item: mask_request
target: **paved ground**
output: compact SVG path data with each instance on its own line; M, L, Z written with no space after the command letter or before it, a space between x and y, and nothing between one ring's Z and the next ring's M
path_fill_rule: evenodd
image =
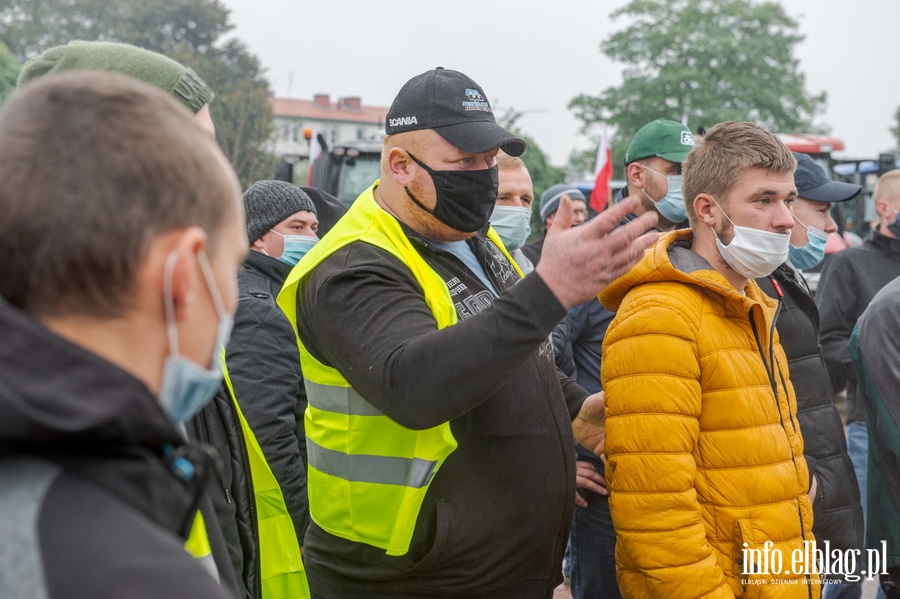
M875 599L877 588L875 581L866 581L863 587L863 591L861 599ZM571 599L571 593L569 587L561 585L554 591L553 599Z

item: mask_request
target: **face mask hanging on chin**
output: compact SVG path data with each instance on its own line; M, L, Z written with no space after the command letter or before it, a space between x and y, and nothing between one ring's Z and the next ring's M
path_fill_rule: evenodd
M202 409L213 397L222 384L223 375L219 358L229 338L233 322L232 316L226 312L205 253L201 252L198 257L205 280L213 300L219 319L216 336L216 343L210 366L205 368L179 354L178 336L174 313L174 301L172 293L172 275L179 255L173 251L167 260L164 273L164 305L170 349L170 355L165 359L164 368L158 399L165 413L173 423L184 423Z

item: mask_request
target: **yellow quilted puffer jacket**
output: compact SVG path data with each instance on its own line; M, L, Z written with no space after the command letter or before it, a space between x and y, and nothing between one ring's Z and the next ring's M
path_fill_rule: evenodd
M608 478L612 519L617 533L616 555L619 587L625 598L695 599L701 597L818 598L822 589L811 558L802 557L812 551L812 507L808 498L809 476L796 414L796 398L788 377L787 360L777 338L774 321L778 307L751 279L741 295L702 258L690 251L691 231L666 233L630 272L610 285L600 296L601 303L617 313L603 341L602 380L606 393Z

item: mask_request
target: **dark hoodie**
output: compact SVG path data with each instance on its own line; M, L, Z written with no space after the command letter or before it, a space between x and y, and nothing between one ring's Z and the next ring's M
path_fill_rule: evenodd
M208 460L201 451L186 445L145 385L130 374L56 335L0 298L0 534L0 597L96 598L172 598L229 597L229 593L183 547L199 503ZM189 461L191 468L172 468L174 462L184 466Z

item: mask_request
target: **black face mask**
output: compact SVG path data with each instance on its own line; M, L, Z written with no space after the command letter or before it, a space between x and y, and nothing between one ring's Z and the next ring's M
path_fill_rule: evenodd
M436 192L436 204L433 210L427 208L405 187L406 192L415 204L444 224L456 230L468 233L479 231L487 224L498 197L498 167L476 170L456 170L436 171L425 165L409 152L409 156L431 176Z
M900 213L899 213L892 222L887 225L888 230L897 237L900 238Z

